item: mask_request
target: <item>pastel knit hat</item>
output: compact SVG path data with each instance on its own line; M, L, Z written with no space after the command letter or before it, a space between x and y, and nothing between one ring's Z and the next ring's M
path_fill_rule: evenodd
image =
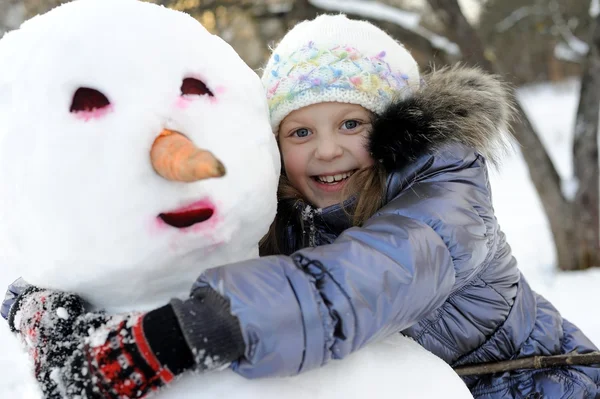
M287 33L274 50L263 73L262 80L267 94L272 128L276 133L282 120L290 113L305 106L323 102L340 102L357 104L377 114L382 112L394 99L407 97L419 87L420 81L418 66L416 62L404 46L377 27L366 21L353 20L341 15L322 15L312 20L299 23Z

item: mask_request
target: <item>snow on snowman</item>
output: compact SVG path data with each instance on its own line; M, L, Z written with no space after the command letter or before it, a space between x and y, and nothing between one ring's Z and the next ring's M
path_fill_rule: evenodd
M0 259L35 286L76 293L86 300L90 310L104 310L110 315L132 311L144 312L166 304L172 298L187 298L192 281L205 269L258 256L258 243L275 216L280 157L269 122L266 98L259 78L224 41L205 30L195 19L183 13L135 0L81 0L66 4L27 22L0 41ZM157 395L161 398L281 398L426 397L471 398L466 386L448 365L411 340L398 334L368 346L340 361L289 378L245 379L229 369L208 373L185 373ZM72 316L61 307L55 320ZM24 384L35 384L32 375L22 376ZM60 386L61 376L56 372L51 377Z

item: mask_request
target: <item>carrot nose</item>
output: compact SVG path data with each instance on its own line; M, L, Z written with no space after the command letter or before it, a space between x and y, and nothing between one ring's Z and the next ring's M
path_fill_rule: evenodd
M150 154L151 162L154 169L159 175L168 180L186 182L193 182L205 179L224 176L226 172L224 166L213 154L206 150L198 148L186 137L182 134L165 128L155 140L152 146Z

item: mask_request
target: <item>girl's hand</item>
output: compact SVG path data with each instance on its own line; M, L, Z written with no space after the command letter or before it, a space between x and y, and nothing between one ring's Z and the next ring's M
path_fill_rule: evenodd
M73 351L66 363L56 374L62 379L58 386L65 387L60 397L75 398L144 398L168 384L179 374L192 369L198 372L218 369L243 355L243 339L236 319L229 315L228 309L221 308L222 300L216 293L205 295L198 295L185 301L174 300L169 304L146 313L129 313L111 316L99 313L88 313L79 316L75 323ZM186 322L187 340L184 336L177 313L190 318Z
M60 397L96 399L145 398L174 379L176 374L194 366L193 359L188 349L187 358L185 352L175 354L186 364L172 372L167 365L161 363L145 334L143 327L147 314L129 314L113 316L89 313L80 317L76 322L77 346L71 356L60 370L61 385L65 388ZM164 337L167 345L172 344L168 341L169 337Z

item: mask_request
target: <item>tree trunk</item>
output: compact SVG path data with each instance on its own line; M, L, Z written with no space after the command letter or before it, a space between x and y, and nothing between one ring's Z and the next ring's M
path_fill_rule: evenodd
M523 157L527 165L531 179L537 191L548 219L551 231L555 242L558 266L565 269L578 269L581 261L574 250L577 237L573 233L574 229L573 210L568 200L564 197L561 187L561 179L544 146L520 104L516 104L517 115L518 119L513 125L513 132L521 147ZM427 0L431 7L447 26L449 35L459 46L467 63L478 66L491 73L501 73L501 66L486 59L483 45L476 32L463 15L457 0Z
M523 157L528 167L529 175L538 194L546 215L555 244L556 260L560 268L567 266L577 269L578 261L577 254L574 250L576 239L573 233L574 229L573 209L567 199L563 195L561 187L561 179L551 159L539 137L535 131L521 106L517 103L518 120L513 124L513 131L520 145Z
M578 184L577 191L573 200L574 232L576 239L576 245L573 249L576 253L578 262L574 265L558 265L563 269L570 271L573 267L583 269L593 266L600 266L600 242L599 209L600 205L599 190L598 134L600 99L600 16L597 16L591 28L591 34L589 50L584 66L584 70L581 82L580 100L577 112L573 149L573 158L574 174Z
M474 28L470 24L462 12L457 0L428 0L429 4L436 14L442 21L453 41L459 46L465 62L471 65L478 66L487 71L495 71L494 66L485 56L484 47Z

